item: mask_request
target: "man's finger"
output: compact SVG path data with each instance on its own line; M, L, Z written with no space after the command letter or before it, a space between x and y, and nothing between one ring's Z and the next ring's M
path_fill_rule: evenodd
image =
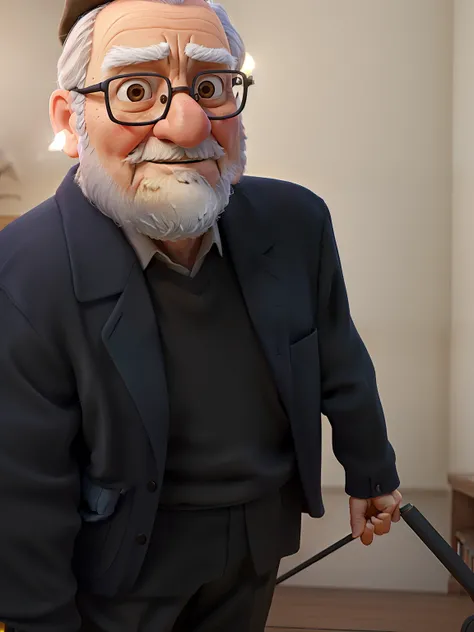
M391 525L391 514L389 513L381 513L383 514L378 514L375 518L378 520L380 520L383 526L384 532L387 533L390 531Z
M397 496L394 491L394 493L373 499L373 503L378 512L383 513L387 513L392 516L398 508L400 503L401 497Z
M402 495L397 490L391 494L392 500L390 506L387 506L386 511L390 513L392 522L400 522L400 503L402 499Z
M386 532L386 527L383 520L378 519L380 518L372 517L371 522L374 527L374 531L375 535L380 536L384 535Z
M380 536L389 533L391 526L391 518L390 514L380 514L373 517L372 516L371 521L375 528L375 535Z
M361 537L366 527L366 521L365 517L361 517L363 518L356 518L351 520L352 535L354 539L355 538Z
M372 523L368 521L367 522L365 528L361 537L361 541L365 546L369 546L372 544L374 537L374 527Z
M366 515L368 504L366 500L350 498L350 520L353 538L361 537L364 532L366 525L367 520Z
M403 499L402 495L397 489L393 494L394 498L396 502L397 503L394 511L392 517L392 521L395 523L399 522L401 518L400 511L400 506Z

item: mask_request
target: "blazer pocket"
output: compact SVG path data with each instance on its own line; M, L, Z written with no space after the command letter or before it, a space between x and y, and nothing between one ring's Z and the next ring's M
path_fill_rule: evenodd
M320 414L320 373L319 354L318 331L314 330L311 334L290 345L290 358L293 382L293 391L295 409L301 419L316 416Z
M98 522L103 521L113 516L119 502L120 498L126 494L127 489L120 489L106 488L92 481L88 477L84 477L82 483L82 502L80 511L83 522Z
M319 365L319 359L318 355L319 351L318 336L318 330L313 330L310 334L298 340L290 345L290 357L292 365L293 366L312 358L317 360Z
M75 569L79 578L84 579L96 578L104 574L110 567L116 558L122 545L129 521L133 499L133 489L111 489L85 478L82 487L82 504L80 510L82 521L82 526L76 542L75 555Z

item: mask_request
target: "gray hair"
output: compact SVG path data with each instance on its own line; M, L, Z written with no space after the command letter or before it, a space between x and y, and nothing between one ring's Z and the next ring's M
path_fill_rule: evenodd
M106 2L84 15L75 25L66 39L58 64L58 84L61 89L70 91L76 88L81 88L85 87L87 72L91 57L94 28L98 14L110 3ZM232 24L228 15L223 6L208 0L210 6L218 17L223 27L228 40L232 55L238 60L238 69L242 68L245 60L245 46L242 39ZM89 142L85 122L85 96L77 93L72 92L72 108L77 117L76 130L80 137L79 148L79 156L87 147ZM183 4L185 0L148 0L174 5Z

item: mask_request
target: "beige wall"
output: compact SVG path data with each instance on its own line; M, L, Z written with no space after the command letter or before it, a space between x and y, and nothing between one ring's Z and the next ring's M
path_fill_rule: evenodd
M56 85L56 66L60 50L60 45L56 35L58 22L64 5L64 0L44 0L35 2L31 0L0 0L0 59L10 61L1 65L2 86L0 104L0 149L6 150L20 176L22 200L13 210L0 207L0 213L26 211L53 194L67 170L74 163L61 154L47 152L53 136L49 121L49 98ZM5 98L7 86L14 86L13 97L10 89L9 97Z
M0 216L16 215L21 212L22 200L21 201L22 190L21 183L10 161L0 150Z
M223 0L257 62L256 81L245 116L249 140L249 173L292 180L309 187L324 198L332 211L355 320L376 364L390 434L398 454L401 477L407 500L414 501L447 538L449 523L449 498L446 493L412 492L408 489L433 490L445 488L448 465L449 363L450 312L453 6L451 0L298 0L289 12L284 0ZM404 523L398 525L390 538L380 540L369 551L355 544L291 581L300 585L446 591L447 574ZM329 426L325 424L324 472L326 515L322 521L305 520L301 554L282 563L282 572L348 533L348 501L341 489L343 474L331 451Z
M455 0L454 104L453 167L453 220L452 319L452 365L450 470L454 472L474 471L474 400L473 395L474 373L474 256L472 252L472 240L474 233L474 180L473 175L474 157L474 2L470 0Z
M249 136L249 174L279 177L304 184L324 198L332 211L355 320L375 362L392 439L396 447L404 486L428 489L445 487L447 467L450 284L452 5L451 0L299 0L289 12L287 2L272 0L253 2L223 0L228 11L237 23L257 64L256 81L245 118ZM330 436L326 431L324 481L331 486L343 483L342 471L331 455Z

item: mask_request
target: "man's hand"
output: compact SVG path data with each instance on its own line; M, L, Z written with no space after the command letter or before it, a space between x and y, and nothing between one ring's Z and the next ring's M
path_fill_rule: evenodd
M389 533L392 522L397 523L400 519L400 504L402 500L402 494L397 490L390 494L367 500L354 498L350 497L350 519L353 538L360 538L362 543L367 546L371 545L375 535L381 536Z

